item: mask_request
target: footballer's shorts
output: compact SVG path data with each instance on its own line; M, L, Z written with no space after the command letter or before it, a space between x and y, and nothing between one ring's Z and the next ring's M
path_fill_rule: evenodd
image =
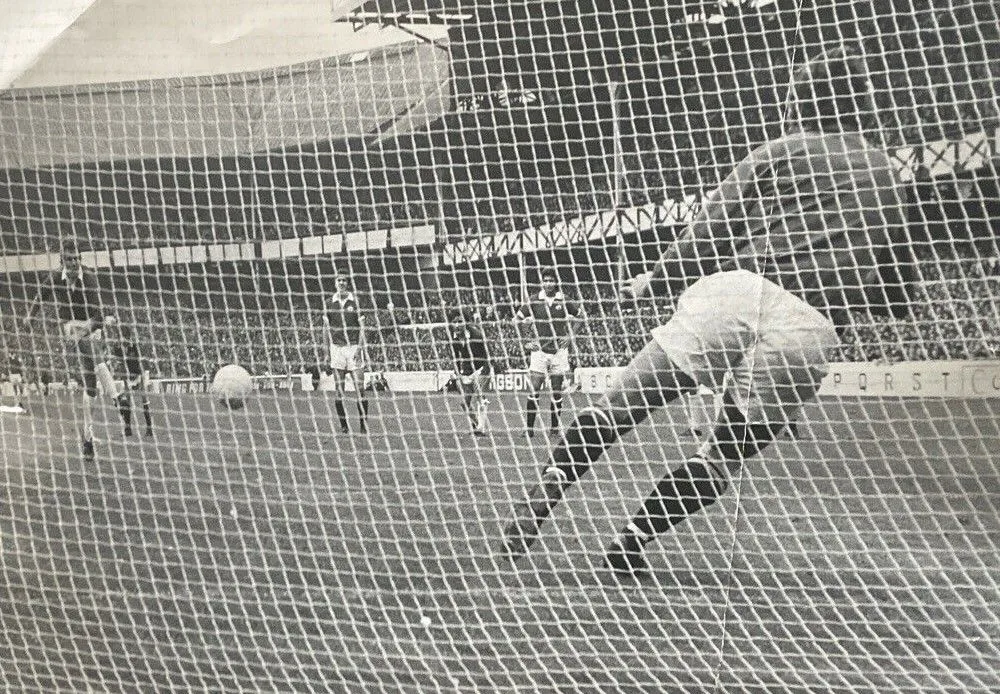
M330 349L330 367L334 370L343 372L348 371L354 372L364 367L365 363L364 354L359 345L337 345L331 344Z
M337 389L337 383L336 378L333 374L333 370L320 372L319 377L316 381L316 390L325 392L334 391Z
M23 377L21 373L16 373L12 372L7 374L7 381L12 385L19 385L23 384Z
M66 347L66 359L70 374L91 394L96 393L96 387L97 379L95 371L96 365L103 362L103 332L99 329L92 329L91 324L87 321L70 320L63 323L61 330Z
M137 390L144 391L148 390L148 381L145 372L136 373L130 372L127 375L127 385L130 390Z
M569 350L566 348L560 348L555 353L551 353L540 350L536 350L530 353L528 371L535 373L556 376L564 376L570 373L571 369L569 359Z
M465 387L476 387L481 388L485 385L485 381L491 376L491 369L489 364L484 364L477 367L471 371L465 372L460 372L458 375L460 383Z
M764 278L744 270L715 273L698 280L681 295L674 316L664 325L652 330L652 337L676 366L700 384L718 392L723 388L750 423L786 425L797 420L803 404L815 398L822 379L828 371L828 354L839 342L833 323L809 304Z

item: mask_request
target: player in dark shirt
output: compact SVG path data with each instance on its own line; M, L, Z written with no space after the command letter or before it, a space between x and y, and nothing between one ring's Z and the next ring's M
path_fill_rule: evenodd
M83 384L85 404L83 415L82 448L85 457L93 458L93 409L99 380L107 396L117 399L118 393L104 354L102 329L105 317L100 285L94 271L81 265L79 249L74 245L66 244L60 254L61 268L43 277L33 300L26 311L24 321L28 323L40 302L46 302L54 307L60 322L60 330L67 352L67 361ZM124 418L124 412L119 401L119 410Z
M583 317L578 303L567 298L558 286L558 277L554 270L546 269L541 273L542 289L517 311L516 318L533 329L535 338L531 344L528 370L530 390L526 404L526 432L528 437L533 436L541 390L547 378L550 386L550 427L553 432L558 431L564 392L564 379L571 374L569 351L574 323Z
M329 365L332 371L336 393L335 406L342 434L350 432L344 404L346 377L351 374L356 397L359 416L359 432L366 433L367 427L368 403L364 389L365 355L365 317L357 296L350 290L346 275L340 274L335 279L336 292L325 302L323 319L326 333L326 341L329 346Z
M11 350L6 353L5 374L7 382L10 384L13 394L16 399L18 408L25 410L23 399L24 385L25 378L24 369L19 355L16 350Z
M865 63L842 49L821 55L798 70L790 86L790 101L799 129L754 150L734 168L682 235L663 255L653 270L632 281L631 294L664 296L676 301L676 311L668 322L652 331L652 340L637 354L595 408L584 409L552 452L540 483L532 489L505 530L505 551L513 560L525 553L537 537L539 526L573 483L618 439L647 418L652 411L701 386L723 391L723 406L711 435L685 463L666 475L610 547L604 561L615 573L636 574L647 568L643 548L650 540L712 503L728 488L728 476L774 441L799 416L803 403L814 398L827 367L827 354L850 319L849 309L904 316L910 306L906 290L912 278L913 259L902 254L906 247L902 192L886 153L874 143L866 120L876 112Z
M38 381L40 385L42 395L47 397L50 392L50 387L52 383L52 374L47 364L39 358L36 363Z
M321 365L321 359L314 363L307 363L304 367L304 371L309 375L313 390L317 391L319 390L322 378L325 372L325 367Z
M473 426L473 434L477 436L485 435L489 402L486 393L492 373L486 339L481 327L475 324L472 311L458 311L453 317L452 324L449 329L449 336L455 363L455 368L463 397L465 409Z
M141 398L145 427L144 435L150 438L153 434L152 422L148 392L148 383L136 337L131 329L114 319L105 320L105 338L109 354L121 368L121 374L126 385L125 391L117 396L125 426L125 436L132 436L132 403L135 397Z

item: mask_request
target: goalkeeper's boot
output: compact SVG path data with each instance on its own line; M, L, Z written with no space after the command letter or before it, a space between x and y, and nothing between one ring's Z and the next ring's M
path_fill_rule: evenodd
M631 532L624 531L609 547L604 560L605 565L617 576L628 576L637 577L649 571L649 564L645 558L643 544L637 535Z
M514 509L514 516L504 529L504 549L511 562L515 561L527 552L537 539L541 525L561 499L568 484L566 474L556 468L549 468L543 473L542 478L529 492L526 500L516 505Z

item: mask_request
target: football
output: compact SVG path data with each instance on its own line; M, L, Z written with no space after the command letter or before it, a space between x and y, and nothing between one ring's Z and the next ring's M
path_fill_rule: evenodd
M245 404L245 400L253 388L252 378L249 372L242 367L234 364L229 364L220 368L213 378L210 389L210 393L217 397L220 403L230 409L235 410L241 409Z

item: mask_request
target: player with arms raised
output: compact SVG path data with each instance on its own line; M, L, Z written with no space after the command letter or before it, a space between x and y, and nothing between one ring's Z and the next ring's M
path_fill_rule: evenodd
M43 279L33 300L29 306L24 319L27 324L42 301L51 302L55 307L61 324L60 329L71 368L75 368L78 376L84 387L85 406L83 412L82 451L86 458L93 458L93 408L99 380L107 397L116 398L117 390L110 370L104 357L103 326L105 319L99 282L94 271L82 265L78 248L71 243L62 248L60 255L61 268L51 273ZM122 420L127 421L122 400L117 398Z
M550 386L550 426L553 432L557 432L560 425L560 415L564 393L564 380L570 373L569 347L572 339L573 324L583 318L580 306L574 301L569 300L559 288L557 273L552 269L546 269L541 272L542 289L517 311L516 319L523 324L530 325L534 332L534 340L531 346L528 371L530 389L526 404L526 433L529 438L533 436L541 390L547 378Z
M329 362L336 392L335 407L342 433L349 433L350 429L344 403L346 378L349 373L352 377L357 398L357 408L359 415L359 432L367 433L368 403L364 388L365 348L365 318L357 296L350 290L346 275L338 274L335 279L335 293L325 302L323 319L326 336L326 342L329 346Z
M637 574L647 567L643 547L656 536L716 501L744 461L762 452L800 413L803 403L814 398L827 368L827 351L839 344L838 333L850 324L849 309L904 316L910 306L905 290L912 279L913 257L905 257L904 199L893 166L865 119L877 113L864 61L841 48L817 57L797 71L790 87L790 107L799 128L752 151L725 179L678 240L666 251L652 271L633 280L633 294L675 298L677 311L667 323L653 330L652 339L634 358L596 407L583 410L552 452L541 479L505 529L505 551L516 560L534 542L541 524L565 493L613 443L659 408L701 385L718 390L729 373L721 411L711 435L686 462L664 476L609 549L604 562L618 574Z
M453 323L450 327L449 335L455 362L455 367L464 401L464 406L472 425L474 436L484 436L489 402L486 393L492 372L485 336L481 327L475 324L472 310L458 311Z

